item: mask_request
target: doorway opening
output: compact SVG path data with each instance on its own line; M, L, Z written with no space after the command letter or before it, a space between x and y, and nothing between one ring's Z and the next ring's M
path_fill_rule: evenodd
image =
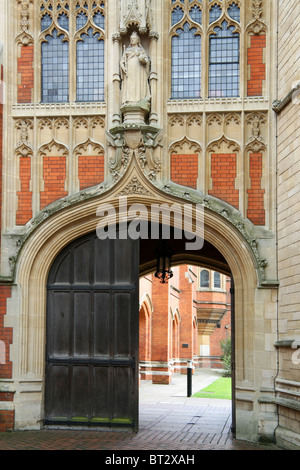
M218 319L208 312L206 301L192 297L191 293L201 278L201 271L221 274L213 277L214 286L223 286L228 296L227 278L232 277L227 262L213 246L206 241L199 252L186 252L184 239L170 238L174 255L173 259L176 275L169 284L152 283L152 294L144 292L147 302L139 308L140 277L146 279L156 267L157 240L108 239L100 240L94 232L72 242L61 251L51 267L47 287L46 380L45 393L45 424L49 426L127 428L137 432L139 425L139 384L140 374L147 374L147 359L151 358L151 375L153 381L170 380L170 373L186 374L189 360L199 367L203 366L208 358L212 359L207 347L208 326ZM154 301L163 311L157 318L157 328L150 327L151 308L154 312ZM176 307L175 303L168 305L170 294L175 298L178 293L184 301ZM183 326L188 315L192 316L190 331ZM152 330L152 344L146 333ZM236 425L233 412L232 429ZM199 343L199 324L202 328ZM179 283L180 279L185 282L185 287ZM139 359L139 354L143 355L145 360ZM155 343L156 353L151 345ZM153 334L158 334L154 342ZM205 284L206 275L202 275ZM166 344L166 333L169 339ZM230 300L232 306L234 296ZM231 320L231 335L233 329Z
M229 430L235 433L234 393L233 389L234 379L232 368L234 361L233 353L234 329L232 315L234 303L231 277L214 270L188 264L172 265L172 277L168 282L163 284L155 277L155 273L150 273L140 278L139 307L139 376L140 426L154 426L153 416L157 413L157 420L161 429L164 422L166 431L172 429L170 423L173 411L176 415L182 408L182 415L179 420L182 430L191 429L187 436L198 429L209 435L212 431L221 434ZM212 427L211 410L218 410ZM190 417L193 408L195 415Z

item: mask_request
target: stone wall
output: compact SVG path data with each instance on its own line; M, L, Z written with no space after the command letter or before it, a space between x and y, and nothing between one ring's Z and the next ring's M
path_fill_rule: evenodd
M297 84L300 79L299 51L300 47L300 3L296 0L289 2L280 1L279 20L280 25L278 50L279 54L278 98L281 102L281 107L278 113L278 265L280 285L279 298L279 339L278 343L279 355L279 374L276 382L277 390L277 402L279 406L279 427L277 432L278 440L288 446L299 446L300 422L300 383L299 379L300 363L297 347L300 342L300 307L299 290L300 268L300 225L299 221L300 199L300 111L299 89L297 92Z

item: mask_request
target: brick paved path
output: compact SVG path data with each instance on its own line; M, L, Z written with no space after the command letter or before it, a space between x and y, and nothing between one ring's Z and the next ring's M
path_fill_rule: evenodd
M161 452L176 451L219 450L275 450L275 447L260 446L234 440L230 431L231 421L231 401L227 400L200 399L186 396L186 380L184 376L177 375L174 379L171 386L154 385L148 382L141 383L140 392L140 413L139 432L135 434L124 432L110 432L94 430L49 430L0 433L0 450L84 450L127 451L142 451ZM193 378L193 387L196 391L216 379L206 371Z
M140 431L136 434L121 432L114 432L70 430L50 430L14 432L0 434L0 450L106 450L110 451L123 450L131 451L144 450L157 451L224 450L262 450L275 449L274 447L260 446L242 442L238 442L233 439L230 430L231 419L228 407L215 407L170 403L172 404L151 404L141 405L140 414Z

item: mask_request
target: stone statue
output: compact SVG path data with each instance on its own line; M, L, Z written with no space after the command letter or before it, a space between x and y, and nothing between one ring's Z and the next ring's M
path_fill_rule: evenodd
M149 76L150 68L150 61L145 50L142 46L138 34L133 32L130 38L130 44L127 49L125 49L120 63L122 83L122 105L138 104L143 107L149 106L150 100Z

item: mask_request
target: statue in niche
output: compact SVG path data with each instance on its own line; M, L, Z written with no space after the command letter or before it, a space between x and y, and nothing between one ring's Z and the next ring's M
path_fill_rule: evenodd
M127 49L125 49L120 63L122 83L122 105L130 105L137 104L142 107L149 107L150 101L150 90L149 83L150 61L144 48L142 47L140 39L137 33L133 32L130 38L130 44Z

